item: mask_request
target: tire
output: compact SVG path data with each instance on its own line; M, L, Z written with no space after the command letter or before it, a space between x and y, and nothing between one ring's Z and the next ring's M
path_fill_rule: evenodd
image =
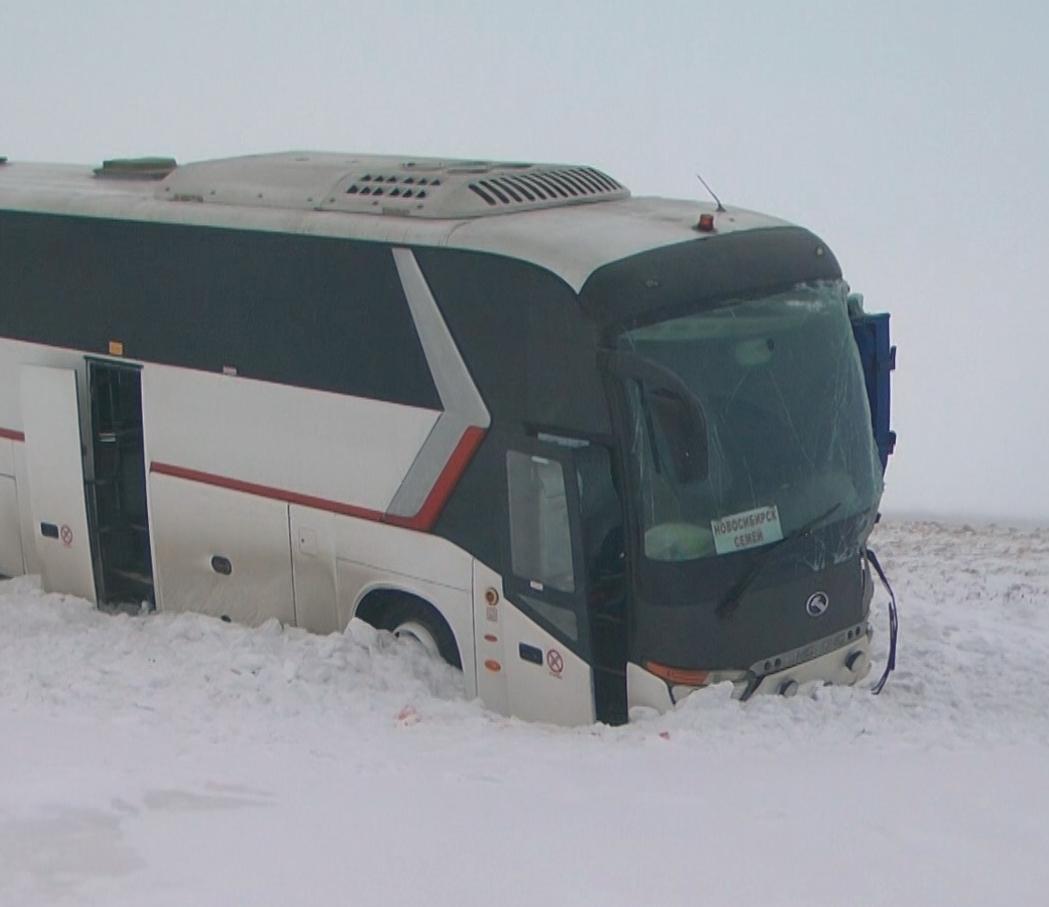
M462 666L460 655L453 633L447 623L433 607L419 600L407 598L402 598L390 603L383 611L379 628L388 630L397 636L413 638L432 655L440 658L450 665L461 670Z

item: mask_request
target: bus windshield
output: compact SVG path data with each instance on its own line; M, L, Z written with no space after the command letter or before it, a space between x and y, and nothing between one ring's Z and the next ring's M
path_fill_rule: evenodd
M627 449L637 490L643 554L652 561L692 561L767 546L815 522L836 522L854 517L849 551L836 552L837 558L853 555L872 523L882 489L881 471L873 439L863 375L847 312L847 287L840 281L819 281L763 298L731 302L719 308L638 327L620 336L617 349L647 366L638 376L625 376L628 423Z

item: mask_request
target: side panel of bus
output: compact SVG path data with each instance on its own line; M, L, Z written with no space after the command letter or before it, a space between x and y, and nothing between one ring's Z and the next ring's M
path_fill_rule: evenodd
M369 412L382 415L371 436L418 444L435 417L432 412L356 399L147 364L142 367L145 443L149 473L149 510L158 608L163 611L193 610L254 625L271 617L321 633L341 631L371 593L389 589L419 597L435 606L451 626L461 655L467 696L479 695L491 709L521 717L571 725L594 719L591 666L506 599L501 575L446 538L280 499L289 487L345 495L381 508L410 462L410 454L384 446L385 464L368 462L377 453L359 441ZM22 550L37 550L31 521L19 511L31 490L23 467L25 443L6 437L0 440L0 480L11 493L0 497L0 525L17 540L4 546L9 575L24 572ZM83 353L4 341L0 368L16 374L25 363L83 364ZM16 379L0 396L4 425L23 426ZM302 484L330 465L336 465L322 485ZM504 512L505 501L494 501L494 510Z
M437 416L435 411L145 363L141 370L149 505L148 517L153 546L157 607L163 611L192 610L255 625L270 618L321 633L341 631L370 593L395 589L432 603L450 624L461 652L468 696L475 694L472 557L443 538L378 522ZM0 372L11 378L0 386L0 573L18 575L39 566L39 558L24 555L63 541L40 538L28 509L34 488L26 469L25 424L43 416L59 418L74 439L91 436L91 424L79 425L73 412L37 411L28 421L21 393L22 374L40 367L64 376L85 375L83 352L0 340ZM87 444L83 456L64 469L65 498L83 501L85 477L91 478ZM73 587L58 576L44 586L94 599L89 561L86 580ZM88 399L82 399L78 410L91 412Z
M146 366L144 377L145 434L149 460L151 509L160 581L158 601L161 610L198 610L255 624L272 617L322 632L340 628L328 605L310 605L299 618L292 609L292 507L313 504L321 511L339 512L373 522L383 513L436 420L435 411L215 374L161 366ZM243 602L236 614L231 611L231 601ZM310 587L310 578L303 576L304 594ZM309 572L300 559L300 572ZM308 537L301 546L310 549Z
M418 532L381 521L441 414L401 291L390 247L187 227L18 216L4 230L5 255L36 257L6 294L35 300L22 317L0 317L0 330L45 342L0 341L0 428L8 429L9 456L0 455L0 524L10 532L17 506L22 555L10 548L11 573L39 568L25 473L18 371L25 364L73 369L86 379L85 356L105 360L107 349L126 353L110 360L140 369L143 453L157 607L163 611L197 610L249 624L274 618L320 632L338 631L377 594L391 591L420 598L437 608L453 631L461 655L467 695L474 696L484 671L483 698L495 709L525 717L573 723L593 720L592 676L587 661L535 617L502 599L503 543L506 525L505 472L495 485L476 485L456 508L472 527L466 532ZM512 374L497 417L516 425L524 414L513 401L560 402L550 368L541 396L515 397ZM476 378L478 354L498 369L503 343L480 353L460 347ZM91 439L91 407L81 384L81 437ZM499 590L498 628L488 626L487 592ZM538 297L552 313L571 299L547 297L545 280ZM94 479L91 445L86 445L80 481ZM503 263L488 256L485 279L505 273ZM452 333L460 345L462 324L452 324ZM442 292L471 302L451 287ZM557 422L571 414L549 410ZM389 350L382 338L398 333Z

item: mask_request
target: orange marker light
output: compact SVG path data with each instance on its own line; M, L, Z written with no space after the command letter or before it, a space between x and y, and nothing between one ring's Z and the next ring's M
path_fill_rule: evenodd
M715 232L715 226L714 215L710 213L705 213L700 215L699 220L695 228L701 232Z
M484 663L486 669L493 672L497 672L501 671L501 664L497 661L493 659L487 659Z
M651 673L672 684L698 687L706 685L710 672L703 670L682 669L667 666L651 661L646 661L643 666Z

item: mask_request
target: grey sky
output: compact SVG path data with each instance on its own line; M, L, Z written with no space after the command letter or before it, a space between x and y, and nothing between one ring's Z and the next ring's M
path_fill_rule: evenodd
M829 243L870 310L891 309L899 352L894 421L901 440L888 475L886 510L1023 517L1049 523L1049 403L1046 210L1049 205L1049 65L1043 46L1049 33L1049 7L1040 3L881 3L530 2L352 3L194 2L163 5L126 2L4 4L0 11L0 153L19 159L95 162L110 156L169 153L183 160L268 150L310 148L594 163L624 181L635 193L699 197L698 168L727 203L764 210L812 227Z

